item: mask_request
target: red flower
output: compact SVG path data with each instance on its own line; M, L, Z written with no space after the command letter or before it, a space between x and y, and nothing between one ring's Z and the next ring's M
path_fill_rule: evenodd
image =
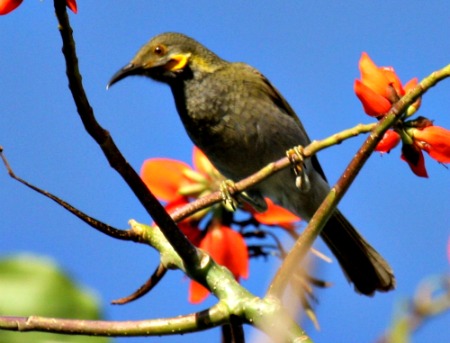
M183 162L164 158L153 158L145 161L141 169L141 177L149 189L161 200L170 202L180 197L181 195L179 190L182 186L190 184L191 182L184 172L191 169L190 166Z
M208 228L207 233L200 243L199 247L209 253L210 256L218 263L228 268L237 280L248 277L248 252L246 244L241 234L228 227L223 225L218 220ZM189 294L189 301L193 303L199 303L205 299L209 294L209 290L193 280L190 285Z
M218 172L207 158L198 148L194 147L193 154L193 169L186 163L174 160L158 158L146 160L141 169L141 177L150 190L161 200L168 202L165 207L168 212L172 213L178 208L187 204L190 199L200 197L218 189L221 182L226 179ZM223 209L215 206L208 209L201 211L177 224L192 243L208 252L216 262L227 267L233 274L237 280L248 277L248 252L243 236L223 223L224 218ZM265 213L256 213L252 210L248 210L258 222L268 225L278 225L288 229L293 229L293 223L301 219L290 212L267 199L268 209ZM190 285L189 300L194 303L202 302L210 292L199 284L192 281ZM213 219L206 224L203 230L199 229L201 222L208 211L212 211Z
M15 9L21 4L23 0L0 0L0 15L4 15L7 14Z
M418 83L416 78L410 81L403 87L397 75L392 67L377 67L368 55L364 52L361 57L359 64L359 68L361 73L361 80L355 80L354 86L354 90L357 96L363 104L364 110L368 115L378 117L383 115L388 112L392 105L405 94L405 92L414 87ZM416 110L420 104L420 100L414 104Z
M182 196L192 197L197 198L207 193L221 177L202 152L198 148L194 147L193 154L193 162L195 169L191 168L188 164L175 160L163 158L154 158L145 161L141 169L141 177L150 190L161 200L170 202Z
M192 243L197 246L200 244L203 234L199 227L199 220L196 216L192 216L181 221L177 224L180 229ZM165 209L170 214L174 212L178 209L189 203L188 199L184 197L180 197L166 204Z
M66 4L69 9L73 11L72 12L76 14L77 12L77 5L76 0L66 0Z
M403 142L401 159L407 162L413 172L420 177L428 177L423 152L424 150L434 159L442 163L450 163L450 131L441 127L434 126L432 121L423 117L419 117L415 120L405 122L403 117L410 117L420 106L420 98L405 111L404 115L392 130L388 129L374 151L385 153L397 146L401 139ZM354 87L355 92L362 103L366 113L372 116L379 117L389 111L392 105L396 102L409 90L418 84L417 78L410 80L404 87L392 67L377 67L366 53L362 53L359 63L359 68L361 72L361 80L355 80Z
M259 222L266 225L271 225L280 226L286 229L290 230L294 229L294 224L302 219L291 212L284 208L273 203L269 198L265 198L268 207L266 211L261 213L253 213L254 218Z
M398 145L401 140L401 138L399 134L393 130L387 130L384 135L380 142L379 142L374 150L379 152L382 153L387 153Z
M199 149L194 148L193 156L194 164L201 170L194 170L187 164L183 162L171 159L157 158L146 160L141 169L141 177L146 185L155 195L159 199L168 203L164 207L168 213L172 213L183 206L189 203L189 197L196 197L208 191L209 176L202 173L208 168L203 160L203 154ZM180 229L194 245L198 246L202 238L202 232L199 227L199 222L207 212L201 211L192 216L181 221L178 225Z
M405 142L402 148L402 159L407 162L415 174L422 177L427 177L427 173L425 168L425 164L422 150L423 151L427 152L432 158L441 163L450 163L450 130L438 126L434 126L432 121L423 117L419 117L414 121L408 122L410 126L405 132Z
M424 159L423 154L420 148L413 144L403 144L402 148L402 152L401 159L406 162L407 162L409 166L413 173L420 177L424 177L427 178L428 176L425 166L425 162Z
M0 15L4 15L9 13L18 7L23 1L24 0L0 0ZM77 13L77 5L76 0L66 0L66 4L68 8L72 10L75 13Z

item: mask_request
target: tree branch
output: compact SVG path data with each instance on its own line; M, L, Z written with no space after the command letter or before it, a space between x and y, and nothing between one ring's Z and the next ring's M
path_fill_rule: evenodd
M331 146L339 144L345 140L356 136L360 134L369 132L376 126L376 122L369 124L359 124L352 128L344 130L319 141L313 141L308 146L303 148L303 156L306 158L310 157L322 150ZM269 164L254 174L234 184L234 188L229 190L231 195L241 192L258 183L261 182L275 173L292 165L288 157L284 157L276 161ZM177 222L186 218L198 211L208 207L223 200L221 192L215 192L196 200L182 207L171 214L173 219Z
M131 230L123 230L117 229L98 220L84 213L60 198L42 189L37 187L16 175L15 174L10 165L3 152L3 148L0 146L0 156L7 170L9 175L14 179L35 191L54 201L65 209L70 212L83 221L95 229L111 237L116 238L122 240L127 240L138 241L140 237L136 237Z
M86 130L97 143L100 147L112 167L118 172L134 193L149 214L162 230L164 234L183 260L189 264L193 264L198 263L198 257L195 248L178 228L175 223L155 197L148 189L139 176L126 160L117 147L108 131L102 128L95 118L93 110L90 105L82 83L82 79L79 69L77 56L71 28L66 10L66 2L61 0L54 0L56 14L59 24L59 28L63 44L62 50L66 64L66 72L70 89L80 117Z
M163 278L167 271L167 269L160 263L149 279L138 289L130 295L119 299L114 300L110 303L117 305L123 305L131 302L140 298L152 290L159 282Z
M281 305L279 299L273 298L262 299L253 295L237 282L232 274L224 267L219 265L205 253L201 252L201 264L186 265L167 240L158 227L150 227L130 220L132 229L138 235L143 235L149 243L160 252L161 264L166 268L177 268L183 271L189 276L201 282L213 292L220 301L207 311L174 318L151 320L119 322L98 321L36 317L0 317L0 329L19 331L44 331L56 333L110 336L146 336L179 334L197 331L229 323L232 316L257 327L275 339L290 342L311 342L309 338Z
M97 336L154 336L180 334L195 332L215 327L227 323L228 311L223 303L219 303L207 310L183 316L179 316L171 318L135 321L107 321L85 320L50 318L36 316L24 317L12 317L0 316L0 329L14 331L36 331L66 334L75 334Z

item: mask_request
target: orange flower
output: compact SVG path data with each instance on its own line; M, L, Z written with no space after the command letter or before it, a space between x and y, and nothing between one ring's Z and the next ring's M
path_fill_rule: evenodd
M24 0L0 0L0 15L4 15L9 13L18 7L23 1ZM77 5L76 0L66 0L66 4L68 8L72 10L76 15L77 12Z
M141 169L141 176L146 185L159 199L167 202L165 208L170 213L187 204L190 199L200 197L218 189L221 182L226 179L218 172L207 158L198 148L194 147L193 154L193 168L184 162L168 159L159 158L146 160ZM232 216L217 205L208 209L200 212L178 223L179 227L192 243L208 252L216 262L227 267L237 280L248 277L248 250L242 235L228 226L233 223ZM294 229L294 223L301 219L290 212L266 199L269 209L264 213L254 213L254 209L243 209L252 214L253 218L261 224L282 226L287 229ZM199 284L192 281L189 290L189 300L194 303L202 302L210 292ZM201 230L201 224L208 211L212 213L213 219L208 221Z
M387 153L398 145L401 140L401 138L399 134L393 130L387 130L384 135L380 142L379 142L374 150L379 152L382 153Z
M431 157L439 162L444 163L450 163L450 130L437 126L432 125L421 129L419 128L412 130L412 136L415 144L423 150L427 152Z
M190 166L183 162L164 158L153 158L145 161L141 169L141 177L147 186L155 195L155 196L161 200L170 202L180 197L181 195L179 190L182 186L191 184L191 180L185 175L185 170L191 170Z
M383 115L388 112L392 105L405 94L405 92L414 87L418 83L416 78L410 81L403 87L397 75L392 67L380 67L376 66L367 53L363 52L359 63L359 67L361 74L361 80L355 80L354 86L354 90L357 96L363 104L364 110L368 115L378 117ZM420 102L414 104L416 110L419 106Z
M241 234L228 227L221 224L220 221L215 221L208 229L207 233L200 243L199 247L209 253L210 256L218 263L228 268L237 280L248 277L248 252L246 244ZM209 295L209 291L204 287L193 280L190 285L189 294L189 301L193 303L198 303L204 300Z
M155 158L146 160L143 164L141 170L141 177L146 185L155 195L159 199L166 202L165 208L168 213L173 213L178 209L189 203L189 197L197 197L208 191L208 185L210 181L209 176L205 174L209 167L204 159L204 155L199 149L194 147L193 156L194 164L197 168L197 170L192 169L189 165L183 162L175 160L162 158ZM180 229L194 245L199 246L203 234L199 227L199 222L207 212L200 212L177 223Z
M418 117L416 120L405 123L408 126L404 132L405 137L402 149L402 159L408 163L414 173L419 176L427 177L423 155L422 151L427 152L432 158L441 163L450 163L450 130L438 126L434 126L432 121L423 117Z
M196 169L191 168L188 164L176 160L161 158L155 158L146 160L141 169L141 177L146 185L160 200L167 201L172 201L182 196L198 197L211 189L212 184L218 173L198 148L194 147L193 154L193 161Z

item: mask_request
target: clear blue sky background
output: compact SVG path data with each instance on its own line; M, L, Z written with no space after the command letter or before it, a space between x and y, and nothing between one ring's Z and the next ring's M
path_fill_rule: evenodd
M361 122L370 122L353 92L353 82L359 75L357 64L362 51L367 51L378 65L393 65L404 83L414 76L421 78L450 63L449 17L450 3L445 1L372 1L318 2L296 1L277 2L147 1L79 1L79 15L71 15L84 84L99 121L109 130L131 164L138 170L145 158L162 156L190 161L192 146L177 116L168 87L141 78L127 79L106 92L105 85L113 74L130 60L137 50L153 35L167 31L179 31L194 37L226 60L247 62L261 70L285 96L299 115L312 138L319 139ZM17 174L65 199L80 209L117 227L126 228L130 217L147 223L150 219L119 177L109 166L99 149L84 131L67 88L59 35L51 1L26 0L14 13L0 18L0 142ZM373 155L339 207L391 264L396 273L398 285L396 291L369 298L357 295L347 283L337 264L320 264L319 275L335 283L333 288L318 293L320 304L315 308L322 328L318 333L308 321L303 325L316 342L373 342L390 323L396 303L409 297L424 278L450 272L445 249L450 231L450 175L448 170L426 156L429 179L420 179L400 160L398 149L386 156ZM157 264L158 255L148 247L113 240L96 232L51 202L15 182L0 170L0 255L26 251L51 257L81 283L96 291L104 302L106 319L126 320L172 316L200 310L214 303L212 299L198 307L186 303L188 283L180 272L171 272L153 293L136 302L122 307L108 305L110 300L127 295L142 283ZM424 97L420 114L435 120L435 124L450 128L450 81L445 81ZM359 137L319 154L319 158L331 182L336 181L364 139ZM450 340L449 318L448 314L426 324L415 337L416 342L442 342ZM262 295L273 273L273 264L255 260L251 265L251 277L245 284L254 293ZM195 336L128 340L132 342L157 341L172 342L191 341ZM219 340L218 330L197 335L199 341Z

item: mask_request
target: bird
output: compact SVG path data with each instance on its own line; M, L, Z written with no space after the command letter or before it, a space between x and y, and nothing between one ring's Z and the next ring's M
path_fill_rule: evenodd
M286 155L286 151L296 146L307 146L311 141L299 118L287 101L262 73L245 63L226 61L192 38L180 33L166 32L155 36L139 50L131 62L115 73L106 88L129 76L143 76L168 85L172 92L177 111L187 133L194 144L203 151L215 167L228 179L238 181L254 173L268 164ZM376 291L385 292L395 289L395 278L392 269L383 258L358 232L340 211L336 208L321 232L321 237L336 257L347 278L353 285L356 292L371 297ZM303 171L309 187L296 186L296 176L292 169L284 169L248 190L248 196L256 204L265 204L264 196L279 204L308 222L331 189L316 155L304 160Z

